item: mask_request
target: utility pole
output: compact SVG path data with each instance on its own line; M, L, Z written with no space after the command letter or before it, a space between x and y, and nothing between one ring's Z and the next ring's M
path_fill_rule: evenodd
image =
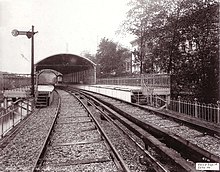
M34 92L35 92L34 89L35 91L34 86L35 86L34 81L34 33L35 35L34 31L34 27L32 24L32 33L31 40L32 38L31 43L31 94L34 98L35 97Z
M35 91L33 90L35 90L34 85L34 34L38 33L39 32L34 32L34 27L32 24L32 29L31 33L30 31L19 31L15 29L11 32L14 37L15 35L15 37L19 35L26 35L28 38L29 40L31 37L31 94L34 98L35 95L34 94Z

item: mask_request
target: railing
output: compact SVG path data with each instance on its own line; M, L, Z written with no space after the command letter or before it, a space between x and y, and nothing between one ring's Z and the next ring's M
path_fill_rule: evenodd
M103 79L97 79L97 84L110 85L122 85L137 86L141 86L141 78L107 78Z
M187 101L183 101L179 98L178 100L171 100L168 106L166 107L170 110L185 114L196 118L210 122L216 123L220 124L220 102L217 102L217 104L205 104L197 102L197 100L196 98L194 102Z
M24 119L33 111L34 107L34 100L32 99L24 99L26 100L20 99L13 103L6 109L0 113L0 137L3 138L5 134L15 126L21 121Z
M166 100L156 95L147 95L146 97L145 95L145 99L146 101L148 106L150 106L158 108L162 108L166 107Z
M166 106L167 110L171 110L180 113L184 114L210 122L220 124L220 103L214 104L216 105L211 104L207 104L199 103L195 98L195 101L193 102L184 101L179 98L178 100L166 100L156 95L152 95L150 92L149 95L146 95L145 98L148 105L159 108L162 108ZM163 87L170 88L170 76L167 74L153 74L151 75L144 75L141 77L137 77L113 78L97 79L97 84L114 85L140 86L151 88L156 87Z
M142 81L146 86L151 87L166 87L170 88L170 75L166 74L149 74L144 76Z
M193 102L181 100L180 96L178 99L179 100L166 100L158 96L154 95L146 95L145 98L146 101L148 106L150 106L158 108L165 108L165 106L167 110L175 111L176 112L193 117L198 118L202 120L214 123L220 124L220 103L218 100L217 104L206 104L198 102L196 98L194 102Z
M167 74L146 74L148 75L143 75L139 77L125 77L111 78L97 79L97 84L114 85L120 85L137 86L142 86L143 82L144 83L148 86L153 87L170 87L170 76Z
M179 100L166 100L158 96L154 95L148 95L144 97L146 101L148 106L150 106L158 108L165 108L165 106L167 110L175 111L176 112L186 115L206 121L214 123L220 124L220 102L217 102L217 104L209 104L199 103L196 98L194 102L193 102L181 100L180 96L178 99Z
M3 101L3 96L4 98L3 93L4 84L3 81L3 75L4 74L0 73L0 101Z

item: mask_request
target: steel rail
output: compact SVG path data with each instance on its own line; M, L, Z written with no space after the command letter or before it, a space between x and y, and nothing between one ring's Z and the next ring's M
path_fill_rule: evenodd
M217 156L195 145L184 139L173 134L169 132L168 133L162 129L154 126L151 124L147 122L143 122L140 120L139 120L128 113L125 112L113 105L108 102L106 102L102 100L99 100L102 102L113 109L120 114L129 120L134 121L135 124L141 127L146 131L150 129L151 131L156 130L154 131L159 132L167 138L169 138L169 141L172 142L178 143L178 145L179 145L186 148L191 151L192 151L197 154L198 161L201 161L201 159L198 159L199 158L203 158L203 157L213 162L220 162L220 158ZM171 143L170 146L172 146Z
M206 157L204 158L214 162L220 162L220 158L217 156L213 154L212 154L205 150L185 140L170 133L167 133L162 130L158 128L155 128L160 132L166 135L166 137L170 137L170 141L174 142L178 141L178 144L188 148L189 149L196 152L199 157ZM201 126L200 124L196 123L190 123L191 121L184 120L179 118L175 118L174 115L161 111L153 109L151 109L138 105L131 103L115 98L109 97L111 96L105 96L114 99L115 99L124 103L128 104L132 106L138 107L144 110L149 110L147 111L153 112L159 115L163 115L171 118L178 122L182 122L187 124L191 126L192 125L194 129L196 126L203 131L205 130L208 134L209 133L213 131L210 131L210 126ZM122 114L131 120L137 121L136 122L136 124L140 126L144 126L144 127L147 131L150 127L152 130L156 129L149 124L144 123L139 120L136 119L136 118L129 114L124 112L115 106L110 104L109 102L106 102L97 98L99 100L108 106L111 107L117 111L117 112ZM217 130L213 133L219 133L219 130L215 129ZM93 96L89 93L88 92L90 91L86 91L89 95ZM216 137L215 134L214 137Z
M137 132L138 134L146 144L149 143L150 143L151 146L156 146L158 149L160 154L161 153L167 156L177 164L181 166L183 169L187 169L187 171L195 171L193 167L188 164L185 159L184 159L179 155L173 151L170 150L167 146L162 143L157 139L142 128L144 126L140 126L138 122L138 120L133 117L129 118L125 117L128 115L129 116L131 115L127 114L125 115L125 112L124 112L116 107L115 107L108 102L108 103L96 97L94 97L91 95L86 97L91 97L91 99L100 105L100 101L103 105L104 103L105 110L114 115L115 115L115 111L118 114L120 114L120 117L116 117L117 115L115 117L125 125L130 128L132 129L130 130ZM122 117L122 116L128 121L126 122L121 119ZM122 114L123 112L124 114Z
M143 151L148 158L149 162L154 166L154 170L155 169L159 172L169 172L169 170L164 167L159 163L157 159L152 156L149 152L138 143L135 140L135 139L125 132L124 129L121 128L107 113L106 115L106 112L101 109L96 105L92 102L90 100L90 104L91 104L99 110L101 114L105 116L105 118L106 118L113 123L114 123L114 125L122 131L129 139L133 141L133 143ZM99 106L100 105L103 103L99 102Z
M184 117L183 119L183 115L178 113L173 114L171 111L161 110L159 107L159 109L148 106L144 106L129 102L128 102L124 100L112 97L107 95L103 95L103 94L90 91L81 89L78 89L89 94L96 94L110 98L114 99L132 106L134 106L147 111L152 112L161 116L165 116L166 117L171 118L175 121L183 123L190 126L194 128L197 128L211 135L219 137L220 135L220 126L216 124L204 121L184 115ZM71 89L73 88L69 87L67 88Z
M44 141L43 146L42 146L40 151L37 157L33 167L31 171L34 172L40 171L41 170L37 168L41 168L42 162L43 164L43 160L42 158L46 150L48 144L50 140L49 141L50 137L50 136L52 132L57 118L60 111L61 103L61 98L59 94L57 92L58 97L59 97L58 104L57 109L56 107L55 118L54 117L53 121L48 132L45 140ZM58 92L56 90L54 91Z
M125 172L130 172L130 170L127 166L122 158L114 146L111 142L109 138L105 132L102 128L98 121L95 118L92 113L80 99L81 98L79 98L74 94L72 92L68 92L72 95L77 98L77 99L83 106L92 118L96 124L96 125L103 136L111 149L117 159L121 166L121 167L124 171Z

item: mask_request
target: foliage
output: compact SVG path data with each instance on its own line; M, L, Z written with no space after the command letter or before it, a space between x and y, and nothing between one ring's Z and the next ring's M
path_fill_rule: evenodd
M86 58L90 60L96 64L97 62L95 55L91 54L89 51L85 51L81 53L81 56Z
M97 72L97 77L119 76L122 75L125 70L124 61L125 58L129 58L130 54L129 54L128 50L118 45L114 42L106 38L103 38L100 43L97 51L96 58L98 67Z
M218 23L219 11L219 4L217 0L136 0L131 0L130 4L131 8L128 12L127 20L124 23L124 28L131 33L137 36L137 40L139 40L139 51L140 57L143 61L144 72L155 72L157 71L170 73L172 76L172 90L173 96L183 95L186 94L187 96L191 95L204 102L214 102L218 99L219 55Z

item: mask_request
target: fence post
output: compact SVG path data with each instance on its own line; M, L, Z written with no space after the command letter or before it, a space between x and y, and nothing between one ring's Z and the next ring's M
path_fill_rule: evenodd
M1 138L3 138L3 126L4 118L3 120L4 116L2 116L1 119Z
M14 107L15 108L14 104L12 104L10 109L9 110L10 116L12 119L12 129L14 126L14 109L15 111Z
M198 99L196 98L194 99L195 103L195 117L198 118Z
M150 105L153 106L154 106L153 103L153 96L154 95L150 94Z
M35 99L33 99L31 104L31 108L30 113L32 113L35 107Z
M12 113L12 129L14 126L14 117L15 105L13 103L12 107L12 111L9 113Z
M30 103L31 103L29 99L28 99L26 103L28 104L26 104L27 106L26 111L26 115L27 117L29 113L29 109Z
M178 96L178 112L181 113L181 96Z
M35 105L35 99L31 100L31 105L29 105L29 111L32 112ZM97 89L97 88L96 87L96 89ZM30 110L30 108L31 108L31 109Z
M7 109L8 107L8 103L7 98L4 97L4 108Z
M22 104L22 100L20 106L21 113L20 111L21 115L20 121L22 121L22 109L23 111Z
M168 96L166 94L166 110L168 110Z
M217 123L220 123L220 101L217 101L217 107L218 105L217 110Z

